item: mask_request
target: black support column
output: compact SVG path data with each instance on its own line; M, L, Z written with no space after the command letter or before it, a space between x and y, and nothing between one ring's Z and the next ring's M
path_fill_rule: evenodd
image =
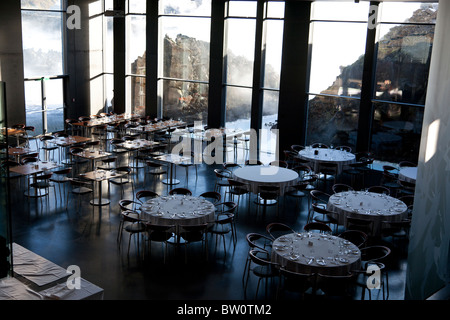
M146 46L146 115L150 116L154 118L158 117L158 49L158 1L151 0L147 0L146 29L147 39Z
M125 112L126 104L126 99L125 101L126 93L125 75L126 71L126 53L125 30L125 17L116 17L113 22L114 38L114 108L114 112L119 113ZM125 0L114 0L114 10L117 10L125 12Z
M292 144L304 144L306 139L306 129L308 97L307 92L309 84L309 37L310 23L311 1L286 1L285 6L283 45L278 116L279 141L280 159L284 159L283 150L289 149Z
M208 126L218 128L225 125L225 106L223 94L223 79L224 65L223 61L224 49L224 28L225 6L225 0L212 0L211 20L210 55L210 68L209 72L210 76L209 81L208 106Z
M264 13L264 1L258 0L257 5L257 14L255 36L255 52L254 56L252 100L251 109L251 120L250 125L251 129L255 130L257 134L257 141L250 140L250 150L257 150L257 155L259 155L260 146L259 137L259 131L262 126L263 100L263 92L262 88L263 84L263 59L262 44L264 21L263 17ZM257 142L256 146L252 145Z
M360 105L358 125L358 130L356 150L358 152L368 151L370 148L371 132L373 119L372 104L372 98L374 90L375 80L376 56L376 28L372 27L368 25L363 71L362 80L361 96ZM379 2L371 2L369 5L378 7ZM369 17L376 13L373 12L369 12Z

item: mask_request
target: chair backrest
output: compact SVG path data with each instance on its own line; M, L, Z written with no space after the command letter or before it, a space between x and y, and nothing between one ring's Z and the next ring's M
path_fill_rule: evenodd
M300 151L306 148L304 147L306 146L301 145L293 144L295 145L291 145L291 150L298 153Z
M226 201L228 202L224 202L215 204L216 210L217 208L217 213L219 214L234 213L237 207L237 203L236 203L232 201Z
M189 189L185 188L176 188L169 191L170 196L171 195L179 194L183 195L187 195L191 196L192 194L192 193Z
M67 167L69 168L65 168L60 170L53 171L54 174L65 175L63 174L68 174L72 171L72 167Z
M25 164L34 162L38 162L40 160L36 157L25 157L20 160L21 164Z
M222 197L221 194L215 191L206 191L198 196L212 202L214 204L216 204L220 202Z
M318 273L317 275L316 288L320 288L325 294L329 296L349 296L352 292L353 287L355 283L355 275L350 272L345 275L330 275L322 274Z
M329 199L331 195L320 190L311 190L310 193L313 203L320 203L327 204Z
M338 235L338 237L349 241L355 245L359 248L361 248L365 246L367 242L368 238L367 234L362 231L358 230L347 230Z
M367 189L368 192L372 192L381 194L390 195L390 191L387 187L381 186L372 186Z
M335 148L337 150L350 152L350 153L352 152L352 148L349 146L339 146Z
M312 232L316 231L320 233L332 233L332 229L327 225L323 223L319 222L311 222L309 223L308 223L304 226L304 230L308 232Z
M414 204L414 195L404 195L406 196L402 196L397 199L405 203L408 207Z
M364 261L379 262L384 263L390 255L391 253L391 249L385 246L377 245L373 246L369 246L364 248L359 249L361 250L361 260Z
M325 144L321 143L314 143L310 146L313 148L329 148L329 146Z
M346 184L341 183L337 183L333 185L332 188L333 193L336 193L348 191L352 191L354 190L353 187L350 186Z
M284 168L288 168L288 163L286 161L280 160L274 160L276 161L272 161L268 164L271 166L276 166Z
M119 201L119 206L121 211L133 211L142 204L132 200L126 199L122 199L120 200Z
M407 167L417 167L417 164L409 161L400 161L398 165L400 167L398 168Z
M295 231L289 226L283 223L275 222L271 223L269 223L266 227L266 232L274 239L275 239L282 235L286 234L295 233Z
M268 251L265 247L264 245L266 244L270 245L273 241L274 240L270 237L259 233L248 233L246 236L246 240L251 250L256 248L256 249L264 251Z
M124 211L120 213L121 217L122 220L126 222L140 222L139 214L137 212L133 211Z
M269 266L273 265L273 264L270 259L270 256L268 256L268 252L266 251L262 251L253 249L249 251L249 256L252 262L253 263L262 266Z
M248 159L250 160L246 160L245 163L246 166L253 165L263 165L263 164L260 160L254 159Z
M346 230L359 230L364 232L369 235L371 235L373 230L373 220L366 219L347 216L345 220L345 226Z
M142 203L144 202L142 199L146 198L147 201L150 198L154 198L159 196L159 194L153 191L149 190L141 190L136 193L136 199Z

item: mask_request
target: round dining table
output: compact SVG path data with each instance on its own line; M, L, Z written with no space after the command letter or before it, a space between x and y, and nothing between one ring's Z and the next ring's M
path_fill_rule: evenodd
M360 269L361 253L358 247L349 241L333 235L309 232L305 233L293 233L284 235L274 240L272 245L271 258L272 261L290 271L306 274L320 273L320 274L337 276L342 275L346 275L353 270Z
M313 148L309 146L299 151L298 156L303 159L308 160L312 163L312 168L316 173L319 172L319 167L321 163L337 163L337 171L339 175L343 171L344 166L352 163L356 161L356 156L352 153L347 151L335 149L327 148Z
M233 179L246 183L249 187L249 191L257 195L260 186L278 186L280 189L280 195L283 195L286 188L295 184L296 184L299 178L299 174L293 170L276 166L256 165L243 166L245 167L238 168L233 171Z
M335 212L338 220L338 224L345 226L347 217L353 217L373 221L372 234L369 235L376 237L381 235L383 222L391 222L400 221L406 217L407 213L407 205L402 201L388 195L364 191L347 191L334 194L330 196L327 206L328 210Z
M155 225L173 225L178 228L179 226L188 225L194 225L214 222L215 212L215 206L209 201L203 198L184 195L169 195L167 196L160 196L146 201L141 207L141 219Z
M398 179L402 181L405 181L410 183L414 183L416 182L417 174L417 167L404 167L400 169L398 173Z

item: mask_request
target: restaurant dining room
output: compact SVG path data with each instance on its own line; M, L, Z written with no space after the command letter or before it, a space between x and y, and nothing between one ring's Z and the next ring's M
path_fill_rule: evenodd
M450 299L450 224L447 210L450 206L450 114L448 110L450 66L450 3L442 1L397 1L145 0L1 0L0 5L0 131L1 154L0 249L0 300L151 300L155 304L127 307L127 314L136 308L203 317L237 314L278 316L287 311L298 313L317 304L341 303L446 300Z

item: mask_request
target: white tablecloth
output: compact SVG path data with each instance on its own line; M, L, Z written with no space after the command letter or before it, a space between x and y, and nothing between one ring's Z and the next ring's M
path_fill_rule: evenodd
M238 181L249 184L249 188L252 193L258 193L259 186L280 186L280 195L283 195L286 187L294 185L298 182L299 176L297 172L290 169L273 166L263 166L251 165L236 169L233 172L233 178Z
M319 167L320 163L336 163L338 167L338 173L341 173L345 165L355 162L355 155L349 152L335 149L313 148L308 147L298 152L299 157L303 159L310 160L313 164L313 168L316 173L319 171ZM319 154L315 155L316 150Z
M13 252L13 269L15 277L8 277L0 280L0 300L40 300L44 299L57 300L98 300L103 299L104 290L84 279L80 277L80 288L69 289L67 285L67 279L71 274L65 269L40 256L29 250L13 242L12 250Z
M410 183L414 183L416 182L417 174L417 167L405 167L401 169L400 168L398 176L399 180L405 181Z
M401 221L406 214L407 208L405 203L397 199L387 195L362 191L351 191L349 192L341 192L333 195L329 198L328 205L328 209L337 213L339 224L346 225L346 217L353 217L372 220L373 222L373 236L377 236L381 234L381 226L383 221Z
M205 199L197 197L180 195L171 195L169 196L163 196L148 200L141 207L141 219L147 221L152 224L161 225L193 225L214 222L215 206L209 201Z
M272 249L272 261L283 266L288 270L307 274L312 273L319 273L329 275L345 275L350 271L359 268L361 253L357 246L348 241L335 236L315 233L294 233L279 237L273 242Z

